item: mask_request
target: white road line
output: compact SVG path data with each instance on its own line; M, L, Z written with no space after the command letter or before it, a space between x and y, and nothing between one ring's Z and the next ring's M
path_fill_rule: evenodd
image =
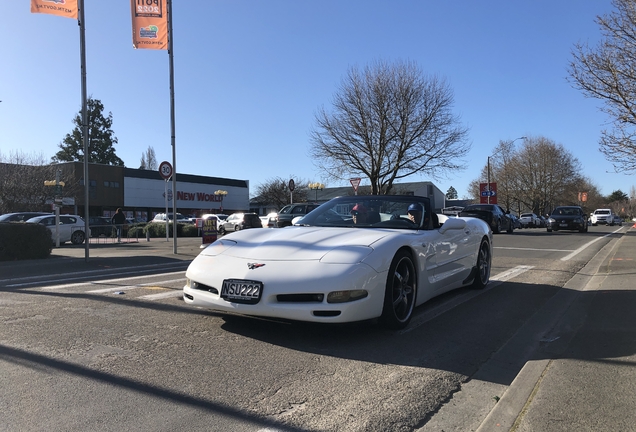
M620 231L623 228L620 228L610 233L607 234L602 237L598 237L591 241L585 244L566 256L560 259L563 261L567 261L571 259L591 245L596 242Z
M93 282L89 282L66 284L45 287L42 288L44 291L55 290L78 287L88 285L98 286L106 284L118 283L119 282L145 278L158 277L162 277L168 275L184 274L186 270L182 271L141 276L120 278Z
M184 266L182 263L171 263L167 264L154 264L135 267L125 267L118 270L118 274L122 275L125 274L134 274L159 267L163 268L178 267ZM82 271L73 272L74 277L65 277L67 274L61 274L49 275L50 278L57 278L58 281L67 281L81 279L78 275L99 275L97 274L112 272L112 269L102 269L98 270ZM30 277L20 277L19 280L24 281L38 281L42 280L43 276L32 276ZM8 279L0 279L0 284L2 284L16 279L18 278L12 278ZM27 283L20 283L22 284L5 285L8 287L17 287L27 285ZM134 271L126 271L126 270L134 269Z
M529 251L538 251L545 252L543 251L550 252L572 252L572 250L551 249L533 248L512 247L494 247L494 249L518 250Z
M521 265L523 266L518 266L500 273L490 278L490 281L496 281L503 282L508 280L533 268L535 266L527 266Z
M177 282L181 282L187 280L184 278L180 278L178 279L168 280L164 280L160 281L134 285L122 286L118 286L88 291L87 292L92 294L99 293L104 293L116 291L120 291L129 290L137 288L143 288L147 287L158 286L158 284L165 284Z
M512 278L521 274L533 268L535 266L518 266L491 277L489 282L485 289L472 291L457 297L455 297L416 317L410 322L408 327L398 332L398 334L405 334L422 325L440 315L489 290Z
M177 290L172 290L168 292L161 293L142 296L138 297L138 299L154 300L173 297L179 297L183 295L183 291L184 290L181 289Z

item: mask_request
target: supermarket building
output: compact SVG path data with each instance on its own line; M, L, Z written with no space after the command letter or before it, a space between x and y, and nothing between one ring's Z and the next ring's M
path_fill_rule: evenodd
M168 182L162 178L158 170L146 170L99 164L89 164L89 216L112 216L117 208L122 208L127 217L142 221L151 220L156 214L165 212L167 206L168 212L172 212L172 199L176 199L177 212L187 216L199 216L206 213L230 213L249 210L249 180L232 179L176 173L176 191L172 191L173 183L171 178ZM61 212L84 215L84 196L83 161L57 164L68 184L77 186L64 187Z

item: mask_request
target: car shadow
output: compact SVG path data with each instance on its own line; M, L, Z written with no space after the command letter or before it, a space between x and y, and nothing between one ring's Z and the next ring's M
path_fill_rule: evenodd
M381 364L428 368L447 371L470 377L476 374L481 366L496 356L508 342L517 337L514 350L498 361L500 370L490 370L487 379L497 384L510 385L525 363L531 359L573 355L577 358L601 361L636 354L636 316L631 309L636 301L636 293L629 291L578 291L547 285L535 285L519 283L503 283L425 322L418 322L418 317L426 314L444 302L464 294L461 290L441 296L417 308L410 328L400 332L385 330L376 320L349 324L317 324L229 315L224 316L223 329L242 336L293 350L326 356ZM523 327L549 302L559 293L568 303L589 313L615 315L613 320L629 333L614 344L600 343L606 335L600 332L596 335L599 343L588 349L569 348L562 344L572 338L553 336L556 343L546 343L550 338L546 336L553 328L544 326L524 337ZM578 322L579 316L574 318L575 328L592 329ZM612 303L620 306L618 315L610 312ZM572 323L566 323L567 331L572 332ZM589 311L602 306L602 312ZM575 335L582 339L586 335Z

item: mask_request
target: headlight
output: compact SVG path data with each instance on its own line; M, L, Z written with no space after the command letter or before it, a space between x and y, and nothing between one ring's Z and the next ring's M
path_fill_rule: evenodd
M327 297L327 303L342 303L354 301L364 298L368 296L368 292L365 290L352 290L348 291L338 291L330 292Z
M549 219L548 217L548 222L551 223L553 223L557 221L551 217Z

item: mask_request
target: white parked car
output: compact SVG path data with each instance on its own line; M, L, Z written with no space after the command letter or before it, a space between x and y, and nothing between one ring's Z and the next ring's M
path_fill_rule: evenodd
M537 227L540 225L537 214L532 213L522 213L519 218L521 224L523 228L532 228Z
M415 307L444 292L471 285L475 288L484 288L489 281L492 255L492 233L485 221L469 217L446 218L440 225L440 217L431 211L430 201L425 196L349 196L332 199L304 216L297 225L281 229L250 229L227 234L203 250L188 267L183 294L186 303L219 311L248 315L326 323L340 323L379 318L387 328L399 329L408 325Z
M165 223L167 218L169 223L172 223L173 217L173 213L159 213L155 216L151 222ZM193 224L194 222L189 218L185 216L180 213L176 213L177 217L176 219L177 223Z
M73 244L81 244L86 240L85 227L85 222L79 215L59 215L59 225L58 225L60 244L70 241ZM56 217L53 213L49 215L35 217L25 221L28 223L38 223L47 227L51 233L52 238L54 243L56 240L55 236L56 230Z
M615 215L611 209L596 209L591 215L591 224L595 226L598 224L615 225L615 220L614 222Z

